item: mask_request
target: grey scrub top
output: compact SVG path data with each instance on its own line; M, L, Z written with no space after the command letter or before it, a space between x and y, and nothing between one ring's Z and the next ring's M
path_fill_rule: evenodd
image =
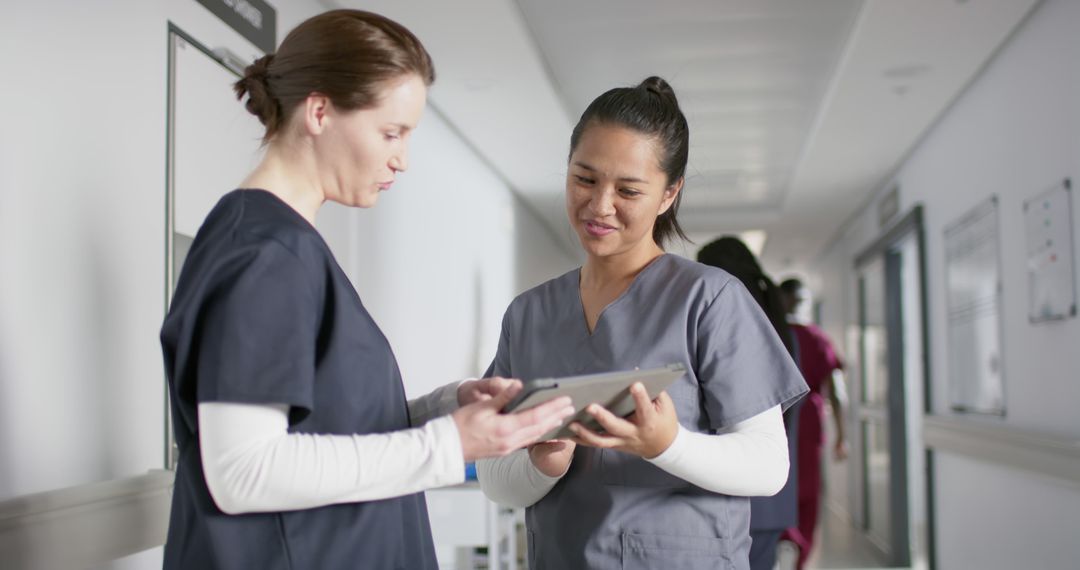
M579 294L580 268L525 292L513 301L505 314L497 355L486 374L529 379L683 364L689 372L668 388L682 426L696 432L713 433L779 405L785 409L808 391L804 380L764 314L740 281L725 271L665 253L642 270L626 292L604 309L591 336L588 331ZM529 563L531 569L748 569L750 500L709 492L676 477L638 457L620 452L577 446L569 471L543 499L527 509Z

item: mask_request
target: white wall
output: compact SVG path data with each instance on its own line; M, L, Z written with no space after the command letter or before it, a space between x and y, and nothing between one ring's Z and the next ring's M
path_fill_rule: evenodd
M584 263L585 256L576 233L569 223L565 208L564 194L560 192L551 200L541 206L530 207L525 205L524 201L518 200L515 205L515 217L519 234L516 247L516 282L518 291L524 291ZM563 221L553 227L549 227L543 220L550 220L556 217Z
M1075 371L1080 368L1080 320L1034 325L1028 322L1025 240L1022 202L1070 176L1075 183L1080 172L1080 70L1071 54L1080 53L1080 37L1074 32L1080 21L1080 3L1068 0L1047 0L1039 6L984 71L917 146L885 189L899 183L902 212L921 202L925 208L933 413L950 416L947 366L943 230L945 226L991 195L999 196L1000 239L1003 285L1002 314L1007 416L1003 419L969 418L1052 434L1080 438L1080 416L1075 409L1080 393ZM1063 568L1075 564L1075 544L1064 536L1080 527L1080 488L1028 473L941 453L935 470L938 559L942 568ZM852 265L855 255L878 236L875 201L853 220L821 257L817 276L825 302L824 319L831 335L838 337L858 321ZM858 509L854 495L838 502ZM1072 220L1080 219L1075 195ZM855 345L849 342L847 354L854 354Z
M820 303L820 324L841 354L847 372L846 377L848 397L855 401L859 396L857 389L860 366L858 343L858 291L853 269L855 256L877 235L877 227L871 216L863 215L854 221L839 238L836 244L824 253L816 265L818 272L806 276L806 284L814 293L816 303ZM848 461L841 463L835 462L830 448L826 447L825 470L826 500L823 504L851 516L862 511L862 499L857 489L860 473L856 465L858 457L856 430L857 424L850 413L845 417L847 442L851 453ZM836 440L831 417L826 423L829 446Z
M164 310L166 27L169 19L210 47L225 46L250 58L257 51L193 0L76 2L71 0L44 4L24 2L6 4L0 23L5 98L2 113L0 244L4 266L0 292L0 459L0 498L142 473L163 466L163 377L158 333ZM293 3L314 11L316 2ZM221 181L224 190L237 181Z

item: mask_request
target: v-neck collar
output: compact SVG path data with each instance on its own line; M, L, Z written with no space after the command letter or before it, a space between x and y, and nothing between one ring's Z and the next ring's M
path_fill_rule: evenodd
M602 308L598 315L593 330L589 330L587 315L581 293L581 266L573 273L574 278L572 283L577 300L577 317L581 328L585 333L586 338L593 338L600 327L600 323L607 311L618 304L627 297L644 275L660 262L664 258L670 254L665 251L652 260L642 268L622 293Z

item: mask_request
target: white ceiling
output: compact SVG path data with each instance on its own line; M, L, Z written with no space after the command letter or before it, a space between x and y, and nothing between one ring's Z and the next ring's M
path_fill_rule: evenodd
M886 181L923 134L972 79L1039 0L681 0L456 0L448 3L419 0L324 0L325 5L373 10L400 21L416 33L434 56L438 76L430 102L559 236L568 236L562 197L570 130L590 100L611 87L633 85L651 74L663 77L673 85L691 127L691 154L680 220L698 244L724 232L766 231L765 262L773 271L807 268L842 226Z

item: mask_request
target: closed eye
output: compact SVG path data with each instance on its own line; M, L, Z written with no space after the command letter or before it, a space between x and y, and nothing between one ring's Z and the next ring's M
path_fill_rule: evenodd
M595 183L595 180L584 176L578 175L574 175L575 179L580 183L584 185L591 185Z
M618 191L622 194L627 197L635 197L643 193L642 192L629 188L623 188Z

